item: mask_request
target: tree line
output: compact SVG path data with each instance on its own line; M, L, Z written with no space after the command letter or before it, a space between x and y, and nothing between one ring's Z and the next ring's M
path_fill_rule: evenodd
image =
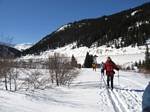
M148 44L144 45L146 46L145 56L145 60L141 61L141 59L139 62L135 62L135 64L133 64L137 67L142 71L144 70L144 71L149 73L150 71L150 54Z

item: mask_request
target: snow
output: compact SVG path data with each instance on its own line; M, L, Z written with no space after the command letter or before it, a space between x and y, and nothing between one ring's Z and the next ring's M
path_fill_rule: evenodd
M105 18L105 21L109 20L107 19L109 18Z
M67 25L64 25L57 30L57 32L65 30L65 28L67 28L72 25L68 24L65 24Z
M134 16L138 11L137 9L135 12L134 10L131 14L131 16Z
M17 44L13 47L21 51L29 48L34 44L28 43L24 43L26 44Z
M135 28L133 27L138 27L138 28L144 24L149 24L150 23L149 20L145 20L147 21L138 21L134 24L136 25L130 26L129 25L128 30L131 30Z
M148 44L150 44L150 39L149 39L145 42Z
M122 65L136 62L136 61L139 62L139 60L144 60L145 56L145 46L139 46L132 47L130 46L122 48L116 49L117 48L108 47L104 46L96 47L94 45L90 48L82 46L84 47L81 47L77 48L76 45L76 43L72 43L72 44L67 45L63 47L52 50L51 49L41 53L41 54L37 56L35 55L27 55L20 58L24 60L33 59L37 59L44 60L49 59L47 58L55 53L65 54L66 57L71 58L72 55L74 55L78 62L78 63L83 64L84 62L85 57L87 52L88 52L93 55L97 55L97 61L98 63L105 62L105 61L108 55L109 56L118 64Z
M144 23L142 22L136 22L136 27L138 27L142 25Z
M112 91L106 89L106 87L104 83L100 74L100 70L99 68L96 72L91 69L81 69L80 72L79 76L74 80L70 86L71 87L54 87L48 88L44 90L26 91L10 92L4 90L0 90L0 111L3 112L107 112L112 111L110 112L115 112L114 108L116 105L116 109L121 110L121 112L124 112L123 108L124 109L128 112L141 112L142 106L143 105L141 105L143 92L145 88L149 81L149 78L145 78L143 74L137 73L120 71L119 74L119 81L117 76L118 74L116 71L116 75L114 79L114 85L115 89ZM104 75L104 79L106 80L106 78ZM110 98L110 96L112 98L112 102Z
M131 15L132 16L133 16L137 13L141 11L142 10L136 10L132 12Z

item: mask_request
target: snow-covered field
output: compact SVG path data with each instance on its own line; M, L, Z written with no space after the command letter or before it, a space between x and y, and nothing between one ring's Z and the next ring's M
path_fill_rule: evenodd
M65 54L65 56L69 58L73 55L74 55L78 62L78 63L83 64L85 59L86 53L88 52L93 55L97 55L97 62L100 63L103 61L104 62L106 61L106 57L108 56L112 57L112 58L117 64L121 65L125 65L125 64L129 65L130 64L135 63L135 61L139 62L141 59L141 61L144 60L145 56L145 46L135 47L131 47L131 46L123 48L118 49L110 47L102 46L98 47L94 47L94 46L90 48L85 47L81 47L77 48L76 45L76 43L72 43L74 44L70 44L63 47L52 50L52 49L46 51L41 53L41 54L37 56L35 55L27 55L21 58L22 59L35 59L44 60L48 58L49 56L54 54L55 53Z
M79 76L73 81L69 88L67 87L52 87L48 89L44 90L36 90L33 92L26 92L22 91L14 92L10 92L2 90L0 90L0 112L141 112L141 105L143 92L150 79L145 77L143 74L130 72L126 72L120 71L119 74L119 81L117 76L118 74L116 71L116 75L114 79L115 84L115 88L112 93L112 91L106 89L105 84L100 74L99 68L96 72L91 69L81 69Z
M34 91L28 91L20 90L16 92L9 92L4 90L0 90L0 112L141 112L142 106L142 96L145 88L150 80L150 78L145 77L144 75L140 73L130 72L126 72L122 71L116 72L116 75L114 79L115 86L113 91L106 89L106 76L102 77L100 73L100 68L96 72L91 69L81 69L79 74L77 78L71 83L70 87L58 87L52 86L44 90L37 89ZM127 66L133 64L135 61L144 60L145 56L145 46L135 47L131 47L131 46L123 48L117 49L110 47L103 46L99 47L94 47L89 48L85 47L81 47L77 48L76 43L72 43L74 44L67 45L63 47L52 50L53 49L42 52L39 56L33 55L29 55L19 58L19 60L33 59L42 60L46 60L50 56L54 54L54 53L58 53L65 54L69 59L73 54L79 63L83 64L87 52L93 55L97 55L97 63L105 62L107 56L110 56L115 63L120 65ZM42 69L42 73L46 75L46 70ZM20 73L23 74L25 73ZM119 79L118 77L119 74Z

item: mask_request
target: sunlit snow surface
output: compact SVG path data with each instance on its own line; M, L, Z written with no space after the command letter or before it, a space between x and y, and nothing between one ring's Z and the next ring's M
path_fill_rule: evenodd
M34 44L28 43L24 44L17 44L13 47L21 51L29 48Z
M55 53L58 53L65 54L65 56L69 58L73 55L74 55L78 62L79 63L83 64L84 62L85 57L87 52L88 52L93 55L97 55L97 62L100 63L106 61L106 57L109 56L118 64L121 65L132 63L136 62L135 61L139 62L139 60L144 60L145 56L145 50L146 50L145 46L135 47L131 47L131 46L118 49L110 47L103 46L97 47L93 47L89 48L85 47L81 47L77 48L75 43L71 44L70 44L63 47L52 50L52 49L46 51L41 53L41 54L36 56L34 55L27 55L21 58L22 59L40 59L44 60L49 59L47 58Z
M117 108L119 108L123 110L124 109L129 112L141 112L141 108L142 96L144 90L149 81L149 78L144 78L143 74L128 72L119 71L119 78L118 80L118 75L117 71L115 76L114 81L115 88L113 92L109 91L111 96L113 100L116 104L112 104L112 103L108 94L104 83L101 78L100 72L100 68L96 72L91 69L81 69L80 72L79 76L74 80L70 86L71 87L54 87L48 88L45 90L35 90L35 92L26 92L22 91L14 92L10 92L2 90L0 90L0 112L110 112L115 112L114 109L114 105L117 105L117 102L124 105L123 106L122 108L118 104Z

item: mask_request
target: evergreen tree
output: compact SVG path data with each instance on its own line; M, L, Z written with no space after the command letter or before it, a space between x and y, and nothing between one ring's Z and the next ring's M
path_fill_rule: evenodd
M93 56L88 54L90 53L88 52L87 51L86 57L84 63L84 67L87 68L91 68L93 61Z
M148 71L150 68L150 55L148 45L146 43L146 47L145 58L145 67Z
M145 60L142 61L142 66L146 65L145 64Z
M138 64L138 67L141 67L142 65L141 59Z
M135 63L136 68L138 65L137 60Z
M90 55L90 60L89 61L90 67L92 67L93 61L94 59L92 58L94 58L93 55Z
M77 61L75 57L73 56L75 55L72 55L71 62L71 66L76 67L77 67Z

